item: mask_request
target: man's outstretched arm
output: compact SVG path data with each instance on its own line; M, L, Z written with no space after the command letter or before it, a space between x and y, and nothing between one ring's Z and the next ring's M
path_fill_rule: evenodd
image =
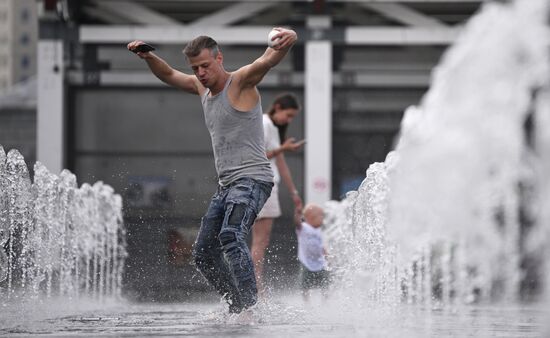
M147 62L147 64L154 75L162 81L172 86L193 94L199 94L199 87L200 83L194 75L188 75L173 68L161 58L152 52L137 52L136 54ZM140 40L131 41L127 46L128 50L133 51L138 46L145 43Z
M297 40L297 34L293 30L281 28L275 28L278 32L273 38L277 43L272 47L268 47L262 56L261 56L252 63L241 68L235 72L236 79L239 83L241 88L250 88L255 86L260 83L263 78L269 70L277 65L286 56L288 52Z

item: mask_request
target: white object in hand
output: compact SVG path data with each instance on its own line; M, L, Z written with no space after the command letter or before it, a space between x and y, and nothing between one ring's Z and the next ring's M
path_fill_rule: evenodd
M279 31L274 29L273 30L272 29L268 35L268 46L272 48L278 44L280 39L281 38L278 38L274 40L272 40L273 36L279 33Z

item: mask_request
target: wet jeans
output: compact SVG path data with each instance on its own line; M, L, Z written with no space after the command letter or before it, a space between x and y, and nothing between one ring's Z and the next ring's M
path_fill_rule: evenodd
M273 184L248 178L242 178L225 187L219 186L212 199L206 214L202 219L201 226L193 250L194 263L198 269L219 294L223 296L228 303L230 312L237 313L255 304L257 300L257 290L253 264L247 243L246 238L257 215L270 195Z

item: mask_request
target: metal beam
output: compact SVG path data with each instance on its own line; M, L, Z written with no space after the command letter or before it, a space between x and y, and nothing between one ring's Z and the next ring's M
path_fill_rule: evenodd
M279 3L276 7L272 8L268 11L265 11L261 13L258 13L252 17L247 20L252 25L263 25L268 22L275 24L282 22L288 19L288 15L292 12L292 4L288 3Z
M344 2L367 3L409 3L413 2L416 3L479 3L492 1L494 0L325 0L328 2Z
M311 41L306 43L305 52L305 134L307 141L305 148L305 199L307 203L312 202L322 205L332 198L332 102L332 45L330 41Z
M350 70L342 72L334 72L332 76L333 86L336 88L346 87L355 88L363 88L367 87L378 88L427 88L430 82L430 69L422 71L397 71L380 70L364 71ZM138 70L130 72L128 71L110 70L108 71L100 71L97 75L97 82L92 83L95 85L107 86L142 87L162 87L166 86L163 82L158 80L150 71L144 71ZM299 88L304 86L305 76L304 72L292 72L271 70L263 79L259 86L265 88L278 87L295 87ZM72 71L67 74L67 79L71 85L86 85L86 77L84 73L80 71Z
M376 27L348 27L345 33L345 43L349 45L444 45L451 44L457 37L461 29L460 27L436 28L420 28Z
M241 2L228 6L213 14L204 16L188 25L190 27L195 27L220 26L229 25L251 16L269 7L276 5L277 3L273 1L268 2Z
M114 26L84 25L80 27L80 41L83 43L126 43L136 39L140 39L155 44L180 44L185 43L200 35L207 35L215 38L217 42L228 44L238 44L267 45L267 36L273 26L261 26L247 27L243 26L233 27L198 27L176 26L124 26L120 25Z
M100 8L114 13L135 23L147 25L178 25L182 23L167 16L163 15L135 2L129 1L96 1L93 2Z
M109 10L99 7L94 7L86 6L82 9L86 15L99 19L109 24L130 24L133 22L125 18L115 14Z
M406 25L415 26L440 27L448 26L445 23L435 18L428 16L402 4L392 3L378 3L366 2L361 4L362 7L372 10L390 19Z
M200 35L212 36L217 41L222 44L266 45L267 35L272 28L271 26L192 27L180 26L137 26L81 25L80 30L80 42L100 44L105 43L126 43L135 39L140 39L155 44L180 44L185 43ZM391 27L356 26L345 28L342 41L332 41L352 45L444 45L452 43L456 38L461 28L455 27L428 28L424 27ZM299 42L305 42L302 38Z
M311 2L314 0L239 0L239 2L261 3L283 2L289 3L290 2ZM177 3L188 4L189 2L193 2L193 1L193 0L163 0L163 2L168 2ZM235 3L235 0L216 0L213 2L218 2L222 3L226 2L231 3ZM94 0L97 2L110 2L121 1L123 0ZM202 1L207 2L207 0L201 0L203 1L195 0L194 1L196 2L202 2ZM420 0L421 3L422 0ZM327 0L330 1L332 0Z
M63 62L63 40L48 40L40 39L38 42L38 64L37 71L38 75L37 92L37 160L44 164L52 173L59 174L64 167L64 139L64 127L65 123L64 110L64 72L65 68Z
M452 2L457 3L479 3L483 2L494 1L495 0L326 0L327 3L334 2L344 2L367 3L407 3L411 2L418 3L448 3ZM240 0L239 2L261 3L282 2L313 2L313 0ZM162 0L165 2L182 3L182 4L189 3L191 0ZM225 3L223 2L233 3L236 1L234 0L216 0L216 2ZM114 2L119 0L94 0L97 2Z
M333 89L332 54L333 42L325 40L311 40L305 42L304 102L305 136L307 140L305 147L305 203L313 202L322 205L332 198L332 106ZM309 16L306 21L307 27L313 30L318 29L328 29L332 26L331 18L327 16Z

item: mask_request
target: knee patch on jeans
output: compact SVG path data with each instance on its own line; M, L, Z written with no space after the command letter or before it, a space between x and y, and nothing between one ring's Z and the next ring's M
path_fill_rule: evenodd
M239 243L243 241L248 232L247 225L249 214L247 205L242 203L238 204L232 204L228 207L227 224L222 229L218 236L218 238L225 251L239 246Z
M233 243L237 242L237 237L235 232L231 231L224 231L219 234L219 239L222 246L225 247L230 244Z
M246 215L246 206L243 204L233 204L230 213L228 220L228 224L231 225L237 225L242 224Z

